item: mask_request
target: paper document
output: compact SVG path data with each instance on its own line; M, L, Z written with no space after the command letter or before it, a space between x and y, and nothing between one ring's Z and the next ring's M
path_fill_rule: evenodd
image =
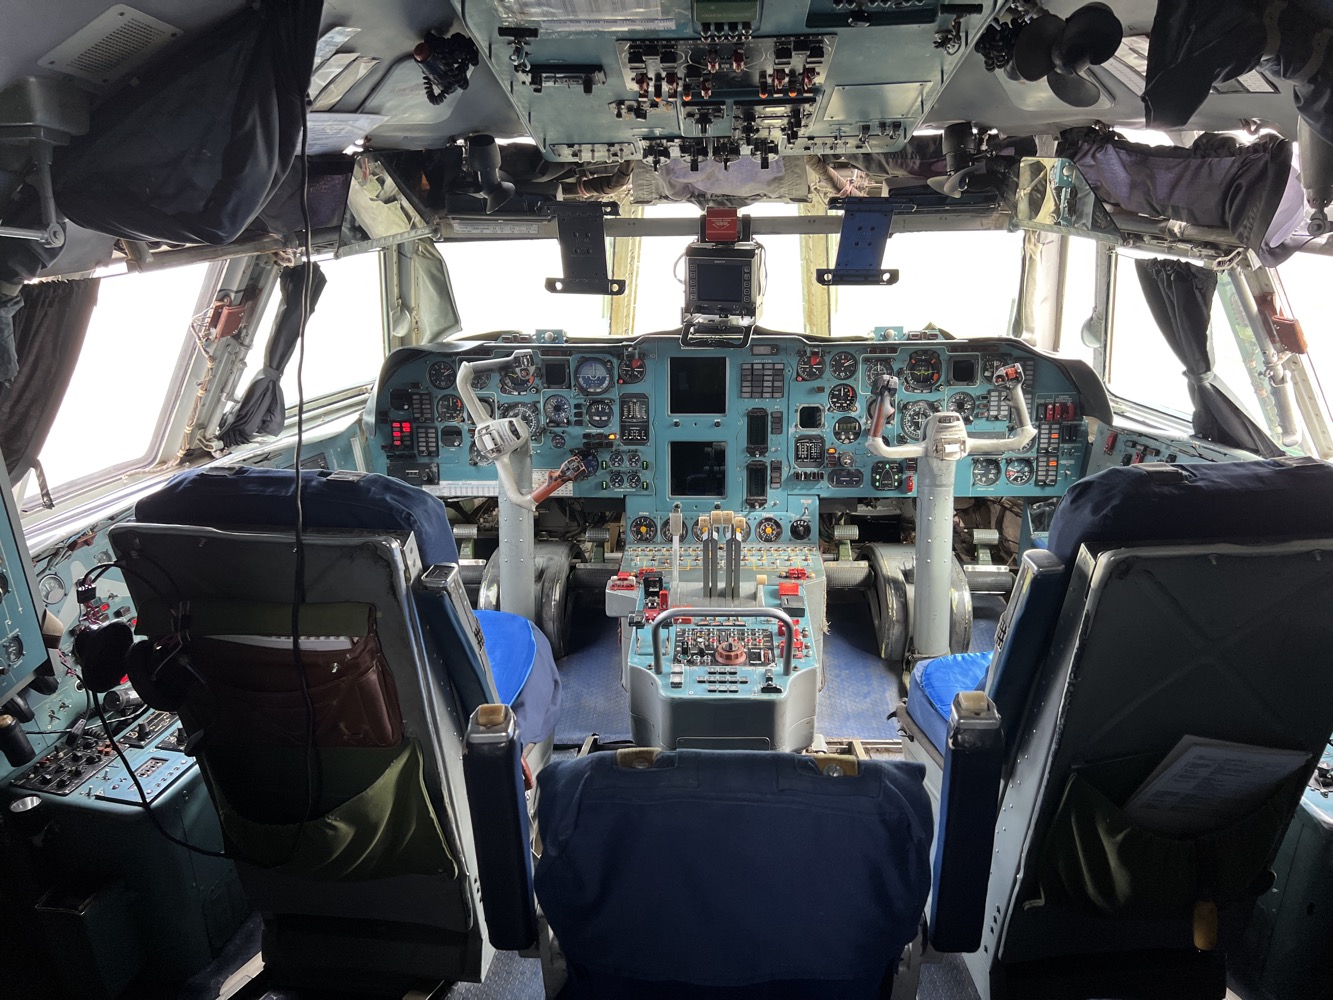
M1263 803L1286 780L1309 761L1308 753L1185 736L1131 797L1124 810L1131 821L1149 831L1180 837L1196 836L1234 822Z

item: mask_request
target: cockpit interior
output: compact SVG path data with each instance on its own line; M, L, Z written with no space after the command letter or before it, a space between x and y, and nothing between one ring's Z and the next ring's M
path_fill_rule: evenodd
M1333 932L1333 415L1319 373L1333 370L1329 209L1333 196L1333 8L1321 0L134 0L0 1L0 444L7 477L0 545L0 995L25 1000L725 1000L1319 1000L1333 995L1321 954Z

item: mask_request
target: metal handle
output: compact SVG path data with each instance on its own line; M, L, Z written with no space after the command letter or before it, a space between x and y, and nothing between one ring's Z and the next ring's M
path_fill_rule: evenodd
M792 670L792 659L796 628L790 616L780 609L763 607L741 608L704 608L676 607L668 610L657 617L651 626L650 637L653 649L654 671L658 676L663 673L659 635L661 628L665 623L679 617L718 617L747 618L766 617L775 619L787 628L788 634L783 653L783 675L790 675Z

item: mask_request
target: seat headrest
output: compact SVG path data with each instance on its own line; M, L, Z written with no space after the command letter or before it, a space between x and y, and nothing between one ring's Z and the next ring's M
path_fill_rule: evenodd
M1075 483L1067 492L1052 521L1047 548L1068 566L1082 545L1090 543L1260 538L1268 539L1333 537L1333 464L1309 458L1284 458L1242 462L1177 465L1150 463L1108 469Z
M410 484L380 474L322 470L302 471L302 505L307 529L360 529L413 532L424 565L458 562L458 552L445 507L439 499ZM217 527L295 527L294 474L292 470L237 466L194 469L176 476L136 504L135 515L139 522Z

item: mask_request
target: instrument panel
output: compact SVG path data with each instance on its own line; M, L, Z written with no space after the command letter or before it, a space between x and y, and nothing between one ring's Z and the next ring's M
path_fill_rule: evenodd
M887 445L919 441L929 416L946 408L962 415L971 436L1005 438L1014 422L1008 394L990 383L997 370L1014 363L1025 371L1024 392L1037 437L1024 452L965 458L957 463L957 496L1057 496L1086 472L1089 457L1088 416L1110 423L1110 404L1103 385L1085 363L1048 356L1012 339L906 341L895 328L885 328L874 341L820 342L793 336L756 336L742 349L690 349L666 334L615 345L583 342L473 344L401 349L391 357L375 396L376 468L446 496L497 495L496 472L472 448L473 423L457 392L458 366L465 360L484 360L526 349L536 352L540 363L522 377L510 372L479 374L472 382L486 413L521 418L531 433L535 485L578 449L595 453L597 473L561 489L558 495L625 499L633 539L646 543L666 538L658 514L679 502L687 516L715 509L747 511L759 541L782 541L791 529L790 497L831 498L909 497L915 494L915 460L882 460L867 448L878 376L891 373L899 379L895 413L883 432Z

